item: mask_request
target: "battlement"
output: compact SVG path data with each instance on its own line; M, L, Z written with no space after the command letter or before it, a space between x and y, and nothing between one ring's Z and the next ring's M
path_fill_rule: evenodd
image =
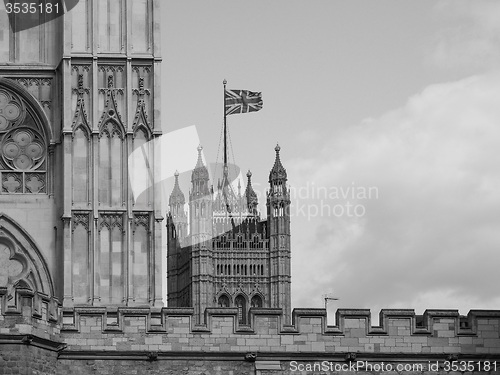
M38 340L56 351L67 345L65 351L77 351L214 352L323 353L350 353L379 354L388 353L450 354L455 353L475 355L482 354L500 354L500 310L471 310L466 317L460 316L457 310L428 310L420 317L411 309L382 310L379 315L380 325L373 325L370 309L339 309L336 313L336 325L327 325L326 309L294 309L291 326L283 323L282 309L250 308L249 325L238 325L238 310L234 308L208 308L205 312L205 324L195 324L194 310L190 308L108 307L94 307L86 306L62 309L57 300L27 289L17 289L14 296L8 294L6 288L0 288L1 311L0 320L0 337L2 341L25 337Z
M396 353L433 354L500 354L500 311L484 310L471 310L466 317L460 317L458 310L427 310L422 317L416 316L413 310L382 310L380 314L380 326L372 326L370 310L365 309L339 309L336 314L336 326L326 325L326 309L294 309L293 314L293 325L283 325L281 309L254 308L250 310L249 325L239 325L236 308L210 308L205 310L205 325L194 325L193 308L164 308L160 309L140 308L107 308L77 307L63 310L63 323L60 335L68 346L67 351L134 351L157 352L211 352L230 353L234 352L303 353L337 353L392 354Z
M323 360L338 363L357 360L386 361L394 364L415 361L419 363L450 360L500 360L500 310L471 310L467 316L460 316L457 310L428 310L420 316L410 309L382 310L379 315L379 325L374 325L369 309L337 309L335 325L327 325L326 309L294 309L291 325L284 324L282 309L252 308L249 313L249 325L238 324L238 310L234 308L209 308L205 310L204 324L197 324L193 308L103 307L84 306L62 309L58 301L27 289L17 289L12 297L5 288L1 288L0 341L4 349L3 358L17 364L23 361L23 356L31 356L48 369L45 373L78 373L81 369L85 374L93 366L106 367L106 363L121 369L139 369L141 361L156 362L151 368L165 369L190 367L196 374L197 369L211 368L240 369L244 373L251 373L255 359L255 370L267 368L285 369L293 363L306 363Z
M61 308L58 300L41 293L35 292L29 289L17 288L12 294L8 292L7 288L2 287L0 290L0 343L15 343L17 342L28 343L48 349L53 350L59 350L62 346L59 342Z

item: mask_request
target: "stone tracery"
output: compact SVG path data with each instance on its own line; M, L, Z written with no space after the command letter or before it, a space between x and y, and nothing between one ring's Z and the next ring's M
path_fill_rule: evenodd
M26 101L13 91L2 85L0 89L0 159L1 193L5 194L14 193L46 193L47 143L42 126L33 115L34 111Z

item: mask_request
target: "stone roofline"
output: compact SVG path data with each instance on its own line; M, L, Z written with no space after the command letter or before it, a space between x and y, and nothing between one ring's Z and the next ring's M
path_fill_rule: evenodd
M191 318L194 314L194 308L177 308L121 307L112 308L108 307L89 307L83 306L63 310L63 325L60 331L68 331L79 332L81 318L85 316L102 317L102 332L119 332L123 331L124 320L130 317L142 317L146 319L144 327L148 333L160 333L169 331L170 318L183 317L190 318L190 333L212 333L213 321L228 317L233 318L234 326L234 334L257 334L255 327L267 320L275 320L278 324L275 330L277 334L300 334L310 332L311 318L316 320L315 326L320 328L323 335L344 336L351 326L345 321L354 320L362 321L366 336L381 335L390 335L391 321L407 321L399 326L410 328L410 335L431 335L438 329L443 327L435 327L436 319L446 319L451 321L449 330L455 332L456 336L478 336L478 319L489 319L496 320L500 326L500 310L470 310L465 320L466 326L460 325L464 320L457 310L444 310L440 309L426 310L423 315L423 324L417 327L417 316L413 309L384 309L379 313L381 326L373 326L371 320L371 313L369 309L338 309L336 313L336 325L326 325L327 312L322 308L297 308L292 311L292 325L283 324L282 317L282 309L276 308L250 308L250 324L242 325L238 323L238 308L206 308L205 313L205 324L195 324Z
M366 336L391 334L390 329L394 321L400 321L397 326L406 327L411 335L431 335L443 327L435 327L437 321L445 319L450 322L447 330L452 331L457 336L477 336L479 329L478 319L494 320L500 326L500 310L471 310L466 317L460 316L458 310L426 310L422 316L416 315L414 309L382 309L379 315L380 326L373 325L370 309L338 309L336 313L335 325L326 325L327 311L321 308L295 308L292 313L292 325L284 324L282 317L282 308L250 308L249 325L239 325L237 308L206 308L205 313L205 324L196 325L193 318L194 308L175 308L80 306L69 308L62 308L58 300L27 289L16 289L15 300L8 301L7 288L0 288L0 303L2 322L9 316L20 316L32 318L34 326L38 322L60 327L61 331L79 332L82 318L89 317L100 317L102 332L123 332L125 322L135 317L142 317L144 321L144 331L150 333L170 332L171 320L183 316L189 323L189 331L193 333L212 333L214 321L229 318L234 322L233 328L234 334L255 334L257 327L265 321L274 321L274 330L276 334L298 334L310 332L311 324L315 326L315 332L325 335L344 336L351 327L351 322L355 320L363 327Z
M259 353L259 358L325 357L374 358L405 356L413 358L456 358L500 358L500 310L471 310L466 317L460 316L457 310L428 310L420 317L411 309L388 309L380 311L380 326L373 326L369 309L339 309L336 313L336 324L332 326L326 324L326 309L293 309L291 325L284 324L282 309L252 308L249 314L249 325L239 325L237 308L208 308L205 312L205 324L199 325L195 324L193 308L107 307L78 306L71 308L62 308L58 301L28 290L18 289L14 301L8 301L5 287L0 292L1 301L0 328L0 344L24 344L43 348L67 357L94 358L113 355L126 359L131 356L146 357L151 353L166 357L180 355L196 358L202 354L230 357L243 353Z

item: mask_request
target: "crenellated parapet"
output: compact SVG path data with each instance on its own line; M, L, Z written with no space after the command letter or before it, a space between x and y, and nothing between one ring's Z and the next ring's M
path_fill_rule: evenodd
M61 338L68 346L63 355L79 352L92 353L103 352L126 353L155 352L170 355L174 353L260 353L291 355L332 355L354 353L364 356L374 356L402 354L423 356L428 355L500 355L500 310L471 310L466 317L461 317L457 310L427 310L423 316L416 316L413 310L382 310L380 314L380 325L373 325L369 309L339 309L336 314L336 326L326 325L326 309L294 309L292 325L285 325L281 309L254 308L250 310L249 325L239 325L237 308L208 308L205 312L205 324L195 324L193 309L187 308L102 308L78 307L63 310L63 325L61 329Z
M7 288L1 288L0 343L6 355L18 350L41 361L47 360L53 368L70 373L72 362L83 368L107 362L84 362L90 360L122 361L119 366L135 368L143 361L158 362L157 368L168 369L172 360L180 366L190 366L190 361L203 359L203 366L242 366L246 368L255 360L255 369L276 367L284 370L292 366L320 361L337 364L365 361L401 364L412 362L428 364L447 361L474 361L476 367L478 361L500 361L500 310L471 310L467 316L460 316L457 310L428 310L422 315L416 315L413 309L381 310L377 323L373 321L369 309L339 309L336 313L335 325L327 325L326 309L294 309L291 324L287 326L281 309L251 308L247 325L238 324L238 308L206 308L203 323L198 325L193 308L109 307L78 306L70 308L61 308L58 301L27 289L17 288L14 295L7 293Z
M59 301L44 294L33 291L29 289L19 288L15 289L14 293L8 293L7 288L0 288L0 343L5 344L11 343L13 344L18 343L29 344L53 351L58 351L65 346L60 339L60 323L61 309Z

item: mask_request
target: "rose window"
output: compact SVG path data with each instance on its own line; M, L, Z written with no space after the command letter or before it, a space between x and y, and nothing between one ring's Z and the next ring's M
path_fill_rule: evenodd
M0 131L3 131L7 129L11 123L16 122L21 116L22 112L20 106L16 102L12 101L8 94L0 90Z
M4 160L11 168L26 171L37 167L43 159L44 155L44 146L39 135L34 130L21 128L22 129L16 129L5 137L2 148Z
M41 123L37 120L36 111L20 94L14 92L9 88L0 86L0 194L9 194L13 193L30 194L46 193L47 144L44 129Z

